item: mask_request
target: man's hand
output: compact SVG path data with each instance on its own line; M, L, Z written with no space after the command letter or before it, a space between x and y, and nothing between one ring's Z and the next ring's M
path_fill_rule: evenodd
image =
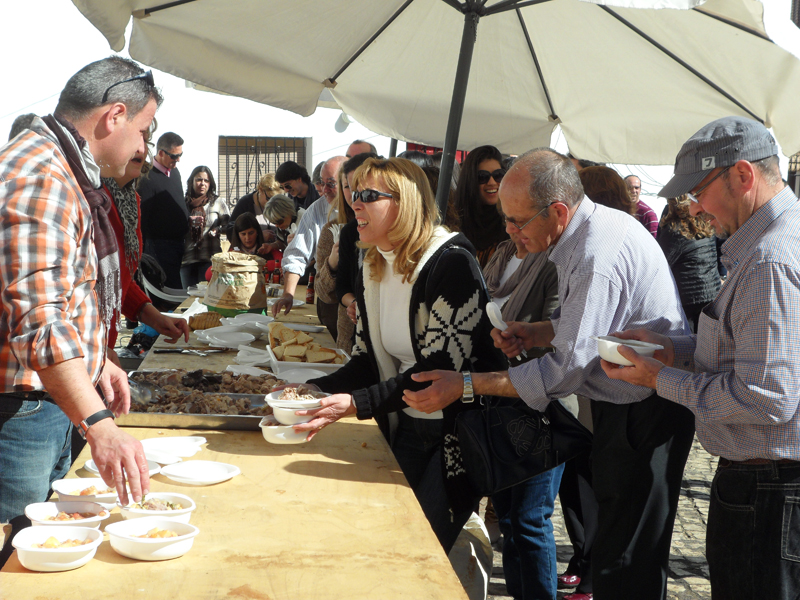
M412 374L411 378L418 382L433 382L430 386L416 392L406 389L403 395L403 399L410 407L425 413L429 414L442 409L462 397L464 388L464 379L461 373L453 371L436 370L432 371Z
M279 312L283 307L284 311L284 315L288 315L290 311L293 306L294 296L288 293L284 293L281 298L276 301L273 305L271 311L273 317L277 317Z
M611 335L620 339L636 340L663 346L665 350L657 350L654 354L653 358L667 366L672 367L674 363L674 346L670 337L666 336L644 329L636 329L612 333Z
M157 332L165 337L167 342L174 343L183 336L185 341L188 342L190 330L187 319L165 316L152 305L148 303L142 309L139 318L140 321L156 330Z
M610 379L622 380L635 385L656 389L657 376L660 371L666 365L653 358L639 356L632 348L625 346L619 346L618 351L625 358L632 362L634 366L630 367L622 366L601 359L601 367Z
M132 497L135 502L141 501L143 494L149 493L149 471L143 447L139 441L123 431L110 419L103 419L90 427L86 437L93 458L100 474L107 485L115 487L119 496L120 503L127 504L129 500L126 485L126 475Z
M498 348L509 358L517 356L524 350L535 346L535 331L532 326L532 324L520 322L509 322L507 330L501 331L495 328L491 332L491 336L494 341L494 345Z
M105 364L98 384L101 390L105 401L115 416L128 413L130 408L130 392L127 375L123 370L111 361L107 360Z
M351 394L335 394L320 400L321 408L315 409L300 410L296 411L296 415L313 415L314 417L310 422L295 425L294 430L298 432L309 431L308 440L310 440L323 428L329 424L349 415L356 414L356 409L353 404L353 400Z

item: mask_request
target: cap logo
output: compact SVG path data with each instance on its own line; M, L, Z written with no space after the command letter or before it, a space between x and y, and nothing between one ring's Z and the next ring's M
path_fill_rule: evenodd
M711 156L709 157L703 157L701 160L701 169L706 170L715 169L715 156Z

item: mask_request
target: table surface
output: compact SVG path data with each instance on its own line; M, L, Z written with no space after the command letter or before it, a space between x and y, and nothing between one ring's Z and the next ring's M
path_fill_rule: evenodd
M190 521L201 530L188 554L177 559L157 562L132 561L115 553L106 536L93 560L77 570L59 573L33 573L21 567L15 552L1 571L0 597L9 600L54 599L83 600L110 596L148 600L164 598L271 600L330 599L467 599L465 593L375 422L345 419L321 431L311 442L298 445L270 445L259 432L140 428L124 428L137 438L201 435L208 440L199 453L185 460L214 460L238 466L243 473L226 482L208 486L178 484L159 474L151 478L151 491L172 491L190 495L198 505ZM149 353L142 367L222 368L234 362L236 351L202 356ZM299 307L280 320L318 323L314 307ZM75 462L67 477L91 477L82 466L91 457L87 446ZM104 525L122 519L117 508ZM333 342L327 332L314 335L321 341ZM298 289L297 297L304 297L306 291ZM155 347L167 345L160 338Z

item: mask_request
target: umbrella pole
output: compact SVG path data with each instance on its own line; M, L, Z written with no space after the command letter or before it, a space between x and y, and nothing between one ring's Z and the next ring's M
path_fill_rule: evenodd
M436 198L437 206L443 222L446 213L450 192L452 174L463 112L474 46L476 41L477 27L479 16L476 12L468 11L465 15L465 19L459 56L445 139Z

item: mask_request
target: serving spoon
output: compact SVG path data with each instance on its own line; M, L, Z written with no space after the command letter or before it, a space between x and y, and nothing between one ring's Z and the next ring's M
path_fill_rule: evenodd
M508 327L507 323L503 320L500 307L495 302L487 302L486 309L489 319L493 326L501 331L505 331ZM527 355L524 347L521 352L522 356L527 359Z

